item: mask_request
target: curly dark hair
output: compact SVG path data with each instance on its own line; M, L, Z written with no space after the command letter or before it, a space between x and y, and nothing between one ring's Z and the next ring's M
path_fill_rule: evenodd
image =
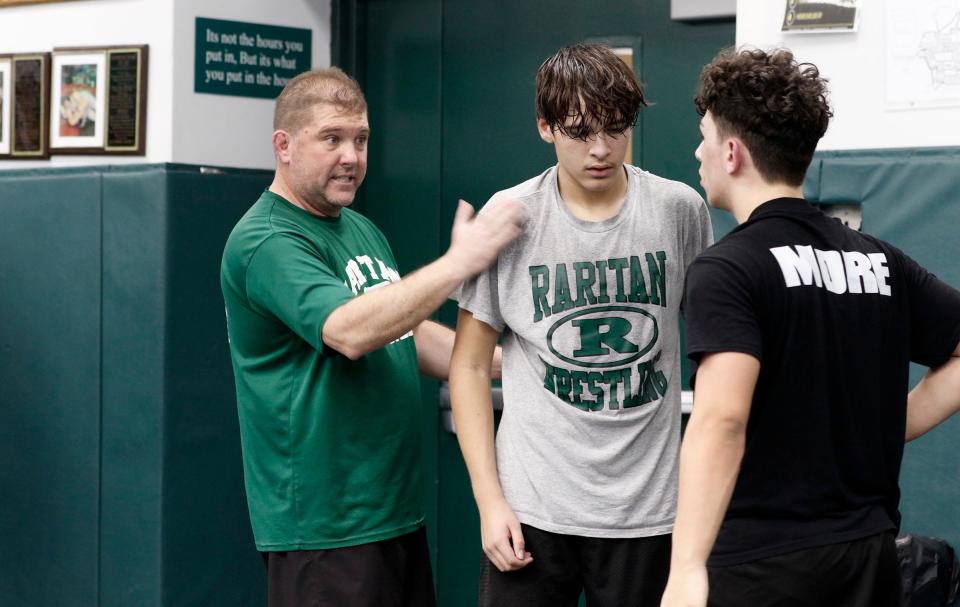
M636 122L640 108L648 105L641 86L632 70L605 45L595 44L578 44L560 49L540 66L536 78L536 115L568 137L584 140L598 132L617 135L632 127Z
M695 102L698 112L702 115L709 111L722 136L734 135L742 139L762 177L769 182L782 182L792 185L801 185L818 142L824 134L833 115L828 103L826 81L814 64L797 62L789 49L778 49L768 52L756 49L725 49L703 69Z

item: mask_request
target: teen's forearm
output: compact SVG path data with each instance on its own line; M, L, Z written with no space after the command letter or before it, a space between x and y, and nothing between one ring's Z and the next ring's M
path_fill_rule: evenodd
M960 409L960 344L953 355L946 363L935 369L931 369L908 395L905 439L909 441L921 436L950 417Z
M474 495L479 507L491 499L503 498L497 472L494 438L492 401L489 372L483 372L477 369L465 368L454 363L451 369L451 398L457 437L469 474Z
M491 371L498 333L487 325L477 320L468 312L461 310L458 318L456 342L451 362L450 377L451 400L458 441L469 473L478 508L492 500L502 499L502 492L497 473L494 437L491 386Z

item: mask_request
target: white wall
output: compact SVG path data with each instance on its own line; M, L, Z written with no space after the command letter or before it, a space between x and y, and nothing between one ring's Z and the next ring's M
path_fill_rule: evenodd
M13 168L167 162L268 169L275 168L270 142L273 100L193 93L195 17L312 29L312 68L330 65L330 0L80 0L0 8L0 53L50 51L55 47L149 44L146 156L78 156L56 155L47 160L0 160L0 170Z
M174 0L84 0L80 1L17 6L0 8L0 53L47 52L56 47L149 44L147 145L146 156L53 156L47 160L0 160L0 169L101 164L114 164L170 161L173 149L173 127L172 118L173 96L173 72L170 68L173 55L173 39L171 33L173 26Z
M960 145L960 107L895 110L886 108L886 2L901 2L905 0L863 0L859 32L842 34L787 34L780 31L786 0L737 0L736 42L738 46L747 44L764 48L779 46L790 48L800 61L813 62L830 81L830 98L836 115L818 149L822 150L931 147Z
M330 63L330 0L174 0L174 61L176 66L173 107L175 130L173 137L173 157L175 162L236 167L274 169L275 163L270 141L272 130L273 100L193 93L194 71L195 19L201 17L307 29L312 29L312 68L328 67Z

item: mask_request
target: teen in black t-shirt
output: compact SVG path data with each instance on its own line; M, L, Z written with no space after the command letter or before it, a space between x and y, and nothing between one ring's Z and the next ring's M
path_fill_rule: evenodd
M823 81L814 65L798 65L789 50L724 52L704 69L697 99L703 141L697 150L702 184L711 205L731 212L741 224L689 267L684 302L689 356L698 363L694 410L682 448L679 505L665 606L708 604L720 606L802 605L899 606L900 576L892 537L899 524L899 475L904 439L920 435L960 408L960 295L890 244L849 229L804 202L801 185L815 148L831 117ZM910 395L908 415L907 383L910 360L935 368Z

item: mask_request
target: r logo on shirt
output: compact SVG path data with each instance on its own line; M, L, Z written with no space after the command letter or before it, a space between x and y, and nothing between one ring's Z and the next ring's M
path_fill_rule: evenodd
M546 265L528 266L535 323L553 317L546 335L546 346L559 363L541 359L544 365L543 387L563 401L583 411L627 409L660 400L668 391L668 382L660 367L661 352L652 353L659 340L657 317L644 306L667 307L667 256L665 251L652 251L627 257Z

